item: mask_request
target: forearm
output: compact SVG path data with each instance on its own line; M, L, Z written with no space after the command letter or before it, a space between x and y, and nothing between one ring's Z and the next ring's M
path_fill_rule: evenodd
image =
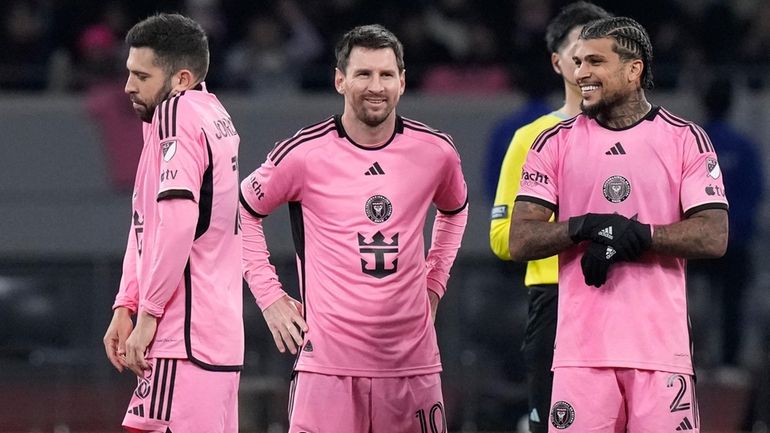
M467 222L468 214L468 206L460 212L453 215L444 214L437 212L434 222L430 248L426 260L428 271L427 277L428 281L428 288L441 298L445 292L450 271L458 252Z
M241 206L240 211L243 239L243 250L242 265L243 275L260 309L264 310L286 294L280 283L274 267L269 262L269 253L264 235L261 218L255 217Z
M138 290L138 284L136 276L136 260L137 254L135 229L132 225L129 233L126 250L124 256L121 279L119 285L119 289L113 304L113 310L117 309L121 307L125 307L133 313L137 311L139 299Z
M158 203L159 223L156 229L152 250L144 252L151 254L151 270L142 283L143 288L141 292L139 309L155 317L161 317L165 307L171 297L180 285L193 243L198 216L198 205L194 201L185 199L162 200Z
M685 220L669 225L655 226L653 236L651 249L655 252L688 259L707 258L715 258L720 257L725 253L728 239L728 220L726 211L714 209L700 212Z
M553 222L530 220L514 220L511 224L509 243L511 258L515 261L528 261L551 257L574 245L568 233L568 224L564 222Z

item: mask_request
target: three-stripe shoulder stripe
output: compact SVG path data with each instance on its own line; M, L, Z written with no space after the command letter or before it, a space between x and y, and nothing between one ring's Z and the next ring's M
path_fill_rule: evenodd
M410 119L406 118L402 118L404 127L413 130L430 134L440 138L445 141L456 150L455 146L452 139L450 135L443 132L439 130L433 128L423 123Z
M169 137L177 135L177 110L180 97L184 95L184 91L170 99L163 101L156 109L158 113L158 124L159 138L162 140Z
M564 129L570 129L576 121L577 116L563 121L541 132L533 143L530 149L539 152L541 151L548 140L559 132Z
M295 135L290 138L277 143L267 157L276 165L292 150L301 144L310 140L318 138L336 129L336 125L333 116L323 121L301 129Z
M659 112L661 119L674 126L681 127L685 127L689 129L695 138L700 153L714 152L714 148L708 136L702 128L694 123L675 116L666 110L661 108Z

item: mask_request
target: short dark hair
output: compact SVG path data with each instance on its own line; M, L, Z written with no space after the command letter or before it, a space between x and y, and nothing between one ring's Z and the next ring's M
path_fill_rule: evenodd
M599 19L612 17L612 15L601 7L586 1L577 1L562 8L557 16L550 21L546 29L545 39L549 53L557 53L572 30L578 26L584 26L590 22Z
M160 13L149 17L133 26L127 34L125 40L129 47L138 48L149 47L155 52L157 65L171 75L182 69L189 69L198 81L203 81L206 77L209 65L209 49L207 36L200 24L190 18L177 14Z
M652 64L653 53L649 36L645 28L639 22L627 17L613 17L593 21L584 27L580 35L580 39L591 39L610 38L614 39L613 49L620 57L624 61L635 59L641 59L643 63L643 69L641 79L641 88L650 90L653 86Z
M400 71L405 70L404 59L404 52L402 44L395 35L384 27L378 24L357 26L346 33L337 44L335 50L336 62L336 67L344 73L348 65L351 51L355 47L361 47L371 49L376 49L391 48L396 56L397 65Z

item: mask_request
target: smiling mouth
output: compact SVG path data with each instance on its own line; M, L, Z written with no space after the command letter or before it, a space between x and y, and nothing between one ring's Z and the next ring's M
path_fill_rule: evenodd
M585 95L597 90L601 87L600 86L596 84L582 84L584 85L580 85L581 93Z

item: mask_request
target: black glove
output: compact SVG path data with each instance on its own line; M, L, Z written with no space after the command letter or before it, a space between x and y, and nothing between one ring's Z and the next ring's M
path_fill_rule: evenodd
M615 249L611 246L593 242L592 241L586 250L581 260L581 265L584 277L585 284L593 286L598 288L606 282L608 271L611 265L619 260L619 255Z
M594 214L591 213L569 219L569 234L573 242L577 243L584 240L589 240L613 247L615 251L619 256L619 260L628 261L636 260L641 254L650 247L652 239L650 226L617 214Z

